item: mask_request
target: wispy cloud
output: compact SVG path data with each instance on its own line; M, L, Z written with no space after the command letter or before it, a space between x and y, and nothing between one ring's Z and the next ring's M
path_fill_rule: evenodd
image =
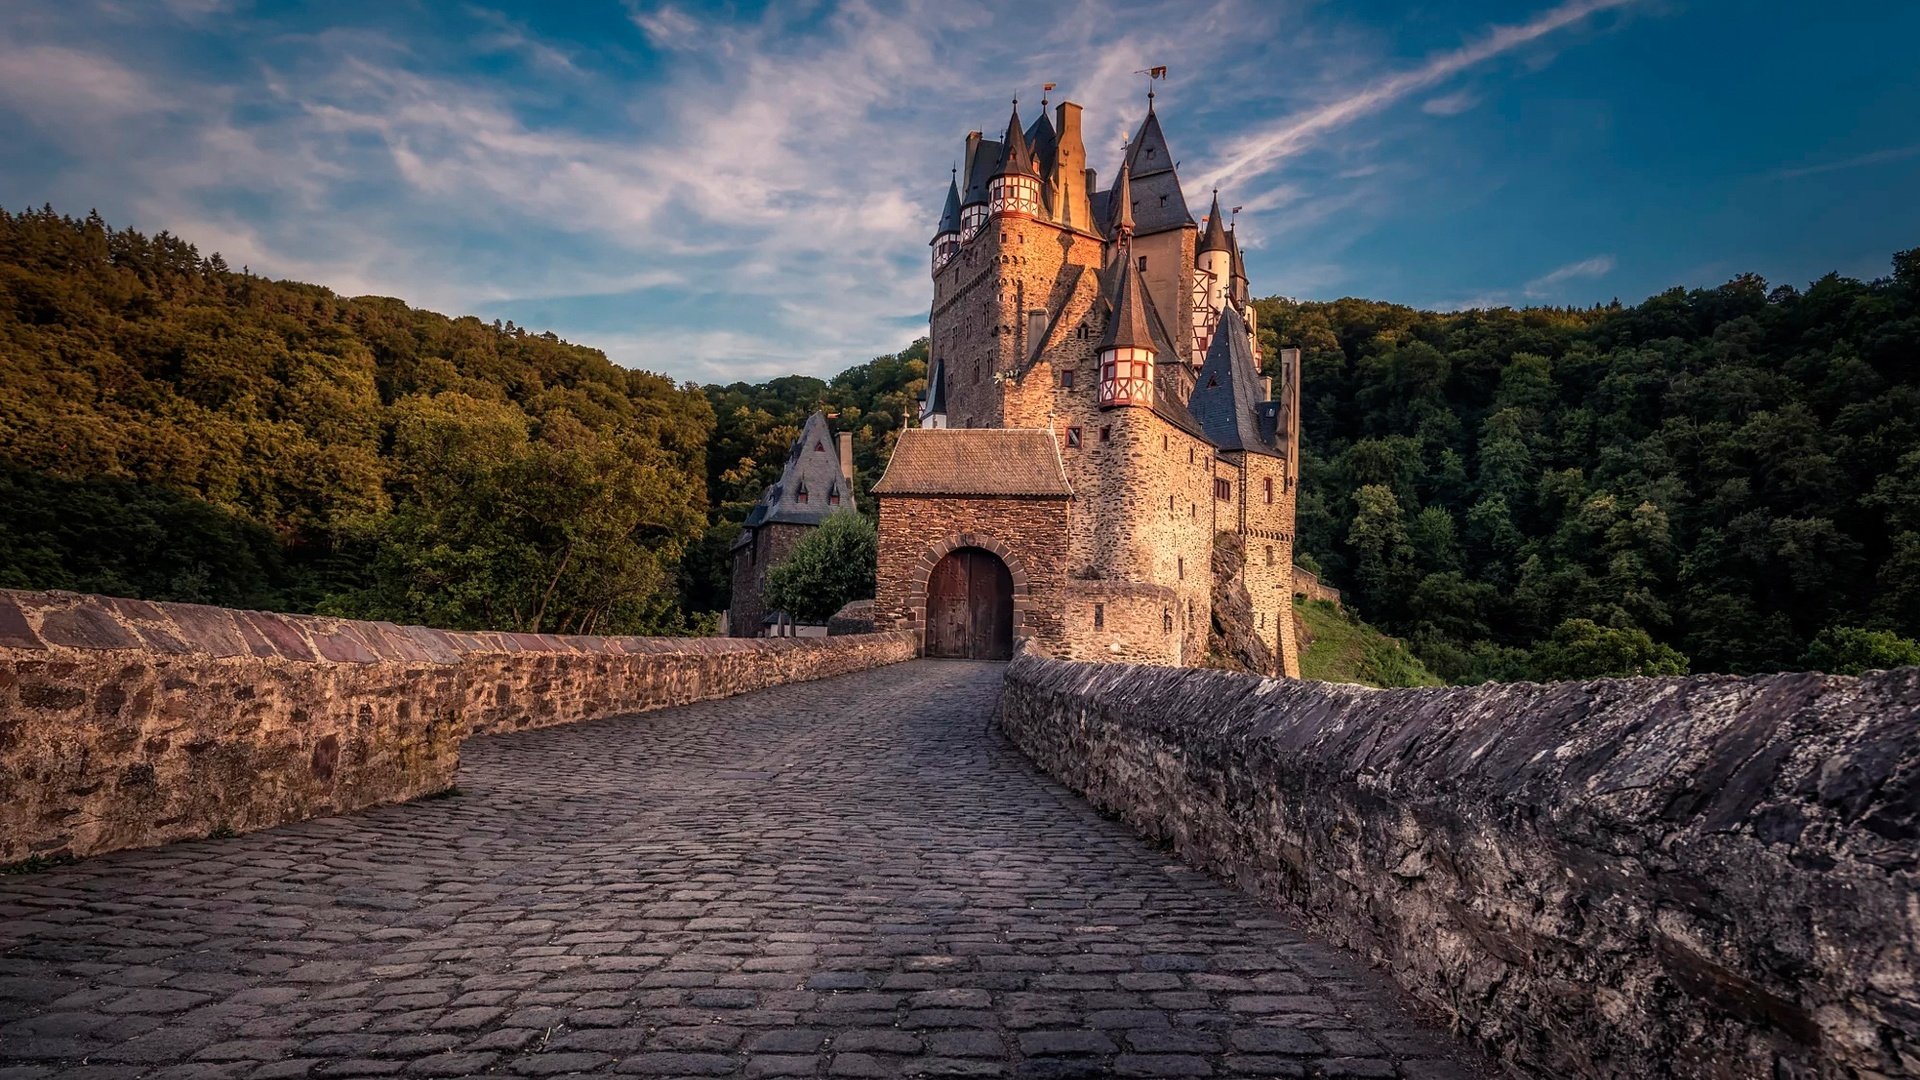
M1206 183L1248 182L1268 172L1327 133L1342 128L1462 72L1584 20L1604 10L1626 6L1637 0L1570 0L1519 25L1495 27L1476 42L1432 57L1419 67L1374 81L1318 106L1293 114L1230 145L1222 161L1205 176Z
M1540 299L1552 296L1559 286L1569 281L1604 277L1614 269L1616 261L1612 255L1603 254L1594 256L1561 266L1526 283L1522 291L1527 298Z
M1478 104L1479 100L1473 93L1464 90L1431 98L1422 103L1421 108L1425 114L1437 116L1454 116L1462 114L1472 109Z
M242 4L192 31L247 35L246 61L223 68L191 66L144 38L182 30L180 20L113 0L73 0L69 15L49 6L22 18L0 9L0 137L27 133L71 158L33 172L0 165L5 199L100 208L118 223L174 231L263 272L556 330L639 366L716 379L832 370L899 347L925 327L925 243L964 131L1004 125L1007 96L1019 93L1028 120L1042 80L1087 108L1089 161L1107 179L1145 108L1140 67L1170 65L1160 104L1192 197L1204 192L1214 133L1245 130L1246 116L1282 114L1275 154L1351 127L1322 176L1267 176L1232 191L1249 251L1274 251L1271 288L1329 288L1345 273L1342 238L1359 234L1413 174L1355 122L1474 64L1625 0L1582 0L1433 59L1416 71L1355 87L1351 72L1377 68L1378 40L1321 17L1309 1L1209 0L1170 17L1166 0L1111 0L1107 7L857 0L753 12L637 0L601 19L606 41L544 38L538 17L506 0L435 12L434 32L407 33L416 12L378 23L296 27ZM1272 157L1246 158L1241 138L1224 155L1271 172ZM219 0L179 0L191 12L217 9ZM1299 112L1302 98L1334 103Z
M1776 178L1789 179L1891 163L1920 156L1920 143L1910 146L1887 148L1848 158L1805 166L1778 170L1773 174Z

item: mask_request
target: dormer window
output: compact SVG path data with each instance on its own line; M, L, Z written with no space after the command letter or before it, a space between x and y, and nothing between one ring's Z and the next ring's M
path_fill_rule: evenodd
M796 503L805 504L809 502L809 493L806 485L802 482L797 485L795 492Z
M841 501L841 494L837 484L830 487L828 494L828 501L829 505L840 505Z

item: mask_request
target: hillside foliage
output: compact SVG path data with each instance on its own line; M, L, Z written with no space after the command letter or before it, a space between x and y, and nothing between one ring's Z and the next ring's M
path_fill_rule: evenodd
M1752 672L1814 665L1814 640L1860 643L1859 630L1908 641L1920 634L1920 250L1896 255L1891 276L1868 283L1830 275L1801 290L1746 275L1713 290L1670 290L1633 307L1432 312L1355 299L1318 303L1266 300L1258 305L1269 358L1280 343L1304 349L1304 464L1298 526L1302 559L1338 584L1366 620L1409 642L1427 666L1449 681L1691 671Z
M164 232L154 237L41 209L0 218L0 584L418 621L440 626L554 631L683 629L678 593L681 556L706 521L705 457L714 416L703 392L612 364L600 352L506 325L415 310L394 299L340 297L321 287L259 279Z

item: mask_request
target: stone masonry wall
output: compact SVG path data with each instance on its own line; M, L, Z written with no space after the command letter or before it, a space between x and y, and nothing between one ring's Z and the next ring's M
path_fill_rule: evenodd
M952 498L895 495L878 497L878 557L873 619L878 630L908 632L917 643L925 629L925 589L932 566L956 546L975 546L990 550L1007 562L1014 581L1014 633L1052 654L1063 648L1065 564L1071 510L1066 497L980 497Z
M78 595L0 591L0 866L38 857L80 856L226 832L240 832L436 793L453 784L460 744L468 735L556 724L663 707L872 667L914 655L910 634L804 639L658 639L446 632L414 627Z
M1391 691L1193 670L1075 664L1023 654L1010 668L998 723L1045 770L1199 865L1260 896L1300 909L1323 934L1364 952L1473 1035L1526 1069L1554 1077L1888 1077L1920 1074L1920 668L1848 678L1806 674L1599 681Z

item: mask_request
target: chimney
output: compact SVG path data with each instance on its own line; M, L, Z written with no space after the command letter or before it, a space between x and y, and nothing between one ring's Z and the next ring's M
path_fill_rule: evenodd
M1056 108L1056 180L1059 211L1057 218L1071 228L1091 231L1089 196L1091 189L1085 178L1085 155L1081 131L1081 106L1071 102L1062 102Z
M1262 376L1262 401L1270 401L1273 399L1273 380L1271 376Z
M840 431L837 437L838 443L837 447L841 474L843 479L846 501L851 506L853 489L853 472L854 474L852 435L851 431Z

